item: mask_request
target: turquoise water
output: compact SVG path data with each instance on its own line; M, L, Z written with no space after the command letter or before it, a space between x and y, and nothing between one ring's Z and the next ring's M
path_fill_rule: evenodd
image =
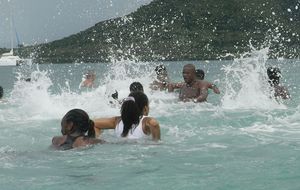
M206 79L217 84L221 91L220 96L210 92L207 103L198 104L177 102L177 93L153 92L147 87L154 77L154 66L160 63L136 63L125 61L119 61L108 64L77 64L43 65L27 67L0 67L0 84L4 87L5 93L4 102L0 104L0 187L5 190L16 189L63 189L67 190L76 189L199 189L211 190L220 189L224 190L241 189L300 189L300 143L299 82L300 60L267 60L266 50L259 50L234 61L193 61L197 68L203 68L206 72ZM127 97L129 84L134 81L141 81L150 100L150 115L156 117L161 126L162 140L159 144L150 141L124 142L115 138L113 131L105 131L102 137L109 143L86 148L67 151L56 151L49 148L53 136L60 134L60 119L68 110L76 107L86 110L92 118L118 115L119 107L109 104L109 95L117 88L120 98ZM282 83L288 87L292 96L291 100L278 102L270 98L270 92L266 80L266 67L271 65L280 66L283 76ZM95 70L97 74L97 87L93 89L78 89L83 73L88 70ZM183 65L191 62L164 62L173 81L182 81L181 70ZM32 82L26 82L18 79L32 77Z

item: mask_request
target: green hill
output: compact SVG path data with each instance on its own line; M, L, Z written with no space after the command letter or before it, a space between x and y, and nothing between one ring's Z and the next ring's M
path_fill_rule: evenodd
M69 62L106 62L112 59L131 59L143 61L164 60L200 60L224 58L227 53L238 54L249 50L250 43L257 48L264 46L270 46L270 56L275 57L299 58L300 53L300 4L298 0L194 0L155 0L148 5L143 6L136 11L126 16L97 23L96 25L86 30L62 39L48 43L21 49L20 54L27 56L33 52L37 62L50 62L54 63Z

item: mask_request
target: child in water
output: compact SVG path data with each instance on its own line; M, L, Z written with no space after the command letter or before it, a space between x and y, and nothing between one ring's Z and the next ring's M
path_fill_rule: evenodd
M62 119L61 124L61 132L63 136L59 136L53 137L52 141L52 145L54 148L62 150L66 150L79 147L83 147L89 145L101 143L104 143L104 141L99 139L96 139L95 137L94 122L91 120L86 112L80 109L73 109L68 112L65 115Z

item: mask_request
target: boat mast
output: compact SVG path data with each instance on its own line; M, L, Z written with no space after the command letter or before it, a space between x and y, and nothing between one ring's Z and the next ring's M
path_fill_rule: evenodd
M13 39L14 41L13 34L13 28L12 13L12 9L10 4L10 0L8 0L10 12L10 35L11 45L11 49L10 54L11 52L13 56L13 46L14 44Z

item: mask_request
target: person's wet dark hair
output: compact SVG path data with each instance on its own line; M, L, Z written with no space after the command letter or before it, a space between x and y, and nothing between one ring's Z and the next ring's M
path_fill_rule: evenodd
M66 123L73 122L74 127L72 131L70 132L77 132L81 134L86 134L84 133L88 132L88 137L92 137L93 138L95 137L94 122L91 120L86 112L80 109L72 109L66 113L61 122L62 126L64 122ZM63 131L62 129L62 134L65 135Z
M131 92L128 97L124 99L124 100L121 107L121 118L123 122L124 126L124 127L123 131L121 135L122 137L126 137L129 131L133 126L134 125L138 125L140 119L143 114L143 110L148 104L148 98L143 92L139 91L135 92Z
M204 80L205 76L205 72L201 69L197 69L196 71L196 75L197 79L202 80Z
M281 72L279 68L275 67L269 67L267 70L267 74L269 78L269 82L273 85L278 85L279 83L279 81L282 75L281 76Z
M166 72L166 67L163 65L158 65L157 67L156 65L155 71L157 75L159 75Z
M132 84L131 82L130 88L129 86L130 92L135 92L139 91L144 92L144 90L142 84L139 82L133 82Z
M0 100L3 96L3 88L4 87L0 86Z
M111 95L112 98L116 100L118 99L118 91L116 89L115 92L112 94Z

